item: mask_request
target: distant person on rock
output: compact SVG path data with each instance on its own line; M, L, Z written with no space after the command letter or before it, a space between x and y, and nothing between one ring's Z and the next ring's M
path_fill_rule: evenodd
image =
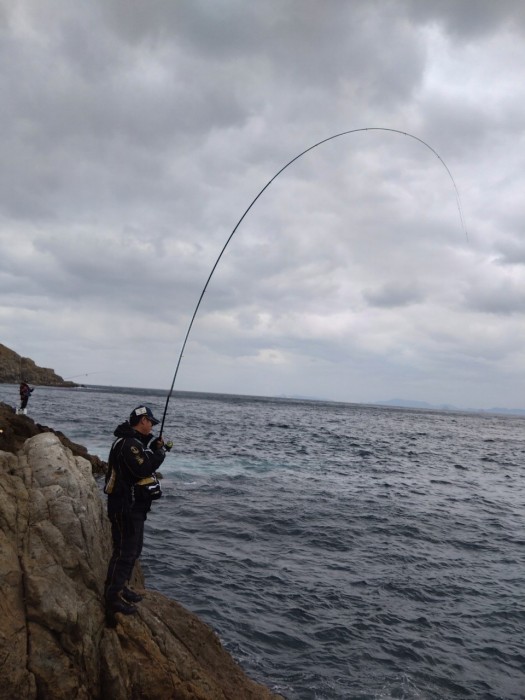
M142 596L129 588L134 566L142 551L144 530L144 524L153 501L161 497L161 488L155 473L164 460L166 451L171 449L172 443L164 444L163 438L153 438L151 431L153 426L159 423L148 406L139 406L131 412L129 420L119 425L114 432L116 439L111 447L104 491L108 495L107 510L111 525L113 552L109 563L105 585L106 620L108 625L115 626L115 613L132 614L138 611L134 603L142 601Z
M27 411L27 406L30 396L34 389L30 387L26 381L22 380L20 384L19 390L20 396L20 412L26 415Z

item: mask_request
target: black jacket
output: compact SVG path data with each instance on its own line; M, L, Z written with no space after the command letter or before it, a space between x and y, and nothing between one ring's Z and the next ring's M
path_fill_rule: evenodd
M145 436L138 432L126 421L117 427L114 433L116 439L112 446L108 461L105 491L108 495L108 514L139 511L145 514L149 511L152 500L147 491L136 484L142 480L153 475L165 459L165 448L151 449L148 445L152 438L152 434Z
M19 391L21 399L28 398L29 398L33 390L27 383L23 382L20 384Z

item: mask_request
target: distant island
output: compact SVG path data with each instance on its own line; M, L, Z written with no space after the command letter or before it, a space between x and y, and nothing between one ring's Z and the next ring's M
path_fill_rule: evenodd
M459 412L476 413L486 413L525 416L525 409L518 408L512 409L500 407L493 407L485 409L466 407L460 407L449 404L432 404L427 402L400 398L393 398L388 400L368 401L362 401L358 402L352 401L343 401L343 403L348 403L358 405L380 406L398 408ZM286 400L314 401L323 402L334 402L334 400L317 396L295 395L290 395L282 394L274 398ZM335 404L341 401L336 399Z
M0 383L9 384L17 384L23 380L31 384L46 386L52 386L73 387L78 386L76 383L65 380L52 369L38 366L32 359L21 356L17 353L4 345L0 343Z
M421 401L394 398L386 401L381 401L375 402L375 405L408 408L447 411L462 411L480 413L490 413L516 415L525 415L525 409L511 409L499 407L494 407L487 409L480 409L454 406L449 404L442 404L436 405Z

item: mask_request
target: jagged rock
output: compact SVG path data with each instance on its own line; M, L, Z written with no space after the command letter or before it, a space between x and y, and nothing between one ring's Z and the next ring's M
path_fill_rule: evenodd
M70 441L61 431L54 431L52 428L35 423L32 419L24 415L18 415L12 407L0 401L0 451L15 452L21 449L26 439L43 432L52 432L59 437L62 443L72 451L74 455L84 457L89 460L92 466L93 473L97 475L106 474L107 464L97 456L89 454L85 446Z
M65 380L60 376L55 373L53 369L40 367L32 359L20 356L20 355L6 346L0 343L0 383L18 383L23 379L29 383L50 386L67 386L72 387L77 385L73 382Z
M248 678L223 648L214 632L194 615L159 593L150 591L139 605L139 615L126 617L117 614L117 628L106 628L102 602L103 586L110 549L109 521L89 461L72 453L53 432L42 432L26 440L18 454L0 451L0 579L3 585L0 600L0 656L2 668L0 700L168 700L277 700L278 696ZM140 568L134 583L139 590L145 586Z

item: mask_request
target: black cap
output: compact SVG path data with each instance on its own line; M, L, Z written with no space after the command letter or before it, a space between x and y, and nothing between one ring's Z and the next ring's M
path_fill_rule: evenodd
M142 417L145 416L150 419L153 425L159 424L161 422L156 418L155 418L150 408L146 406L141 405L133 410L130 415L129 421L131 425L137 424Z

